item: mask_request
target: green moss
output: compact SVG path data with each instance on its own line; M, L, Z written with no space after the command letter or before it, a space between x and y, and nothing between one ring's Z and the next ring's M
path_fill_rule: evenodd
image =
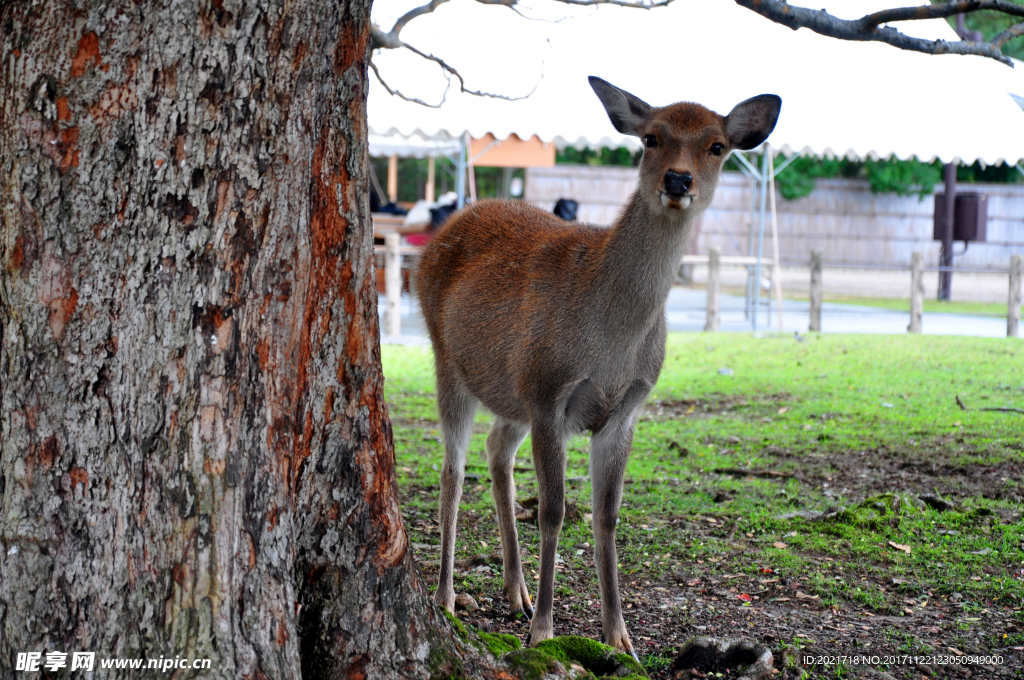
M485 647L496 657L511 651L520 649L521 645L519 639L515 636L510 634L490 633L478 631L478 634Z
M607 677L624 678L631 680L643 680L647 678L641 665L630 656L617 651L613 648L583 637L573 636L563 636L544 641L531 649L506 655L506 660L515 667L523 669L529 678L537 677L551 670L551 661L556 661L567 667L574 663L581 666L598 679Z
M564 672L559 660L539 648L528 648L507 653L503 658L517 677L526 680L540 680L544 675Z
M473 636L461 621L452 613L441 607L441 610L452 625L461 639L465 641L471 641Z

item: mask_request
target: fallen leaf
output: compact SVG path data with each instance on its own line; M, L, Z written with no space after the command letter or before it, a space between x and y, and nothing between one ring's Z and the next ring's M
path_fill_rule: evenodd
M790 409L787 407L782 407L778 410L778 414L781 415L787 412Z
M947 648L953 653L958 656L965 656L964 652L963 652L956 648L950 647Z
M737 598L745 602L751 602L752 599L750 595L745 593L743 594L737 594Z
M700 580L698 579L694 579L688 582L685 584L689 587L695 587L700 584Z
M774 542L773 545L776 549L785 549L788 547L786 543L780 542Z
M814 596L808 595L800 591L798 591L796 595L797 599L817 600L820 596Z
M790 598L776 598L776 599L772 601L776 602L789 602L790 600Z
M889 545L907 554L911 554L911 547L907 545L899 544L889 540L888 545Z

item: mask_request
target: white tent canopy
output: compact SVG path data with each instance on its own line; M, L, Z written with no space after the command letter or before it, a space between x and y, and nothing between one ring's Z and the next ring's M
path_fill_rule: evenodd
M408 136L416 133L428 139L457 139L465 130L478 138L489 132L501 139L513 133L524 139L536 135L559 146L639 146L639 140L616 133L588 84L587 75L597 75L657 106L681 100L697 101L725 115L737 102L760 93L775 93L783 98L782 115L769 143L777 151L855 158L889 158L994 163L1024 159L1024 113L1007 92L1020 79L1010 68L987 58L909 53L883 44L842 41L776 25L729 0L692 0L650 10L604 6L583 9L541 0L533 10L517 5L524 14L547 19L569 17L557 22L525 19L502 7L486 6L471 0L455 0L405 26L401 38L422 50L437 55L460 71L470 88L512 96L532 95L517 102L461 94L454 78L442 108L432 109L389 95L372 74L368 106L371 134ZM429 102L439 102L447 84L436 65L404 50L382 50L373 59L390 87ZM889 5L885 0L823 0L827 9L846 19ZM400 14L423 0L395 0L374 4L374 19L386 30ZM921 36L957 39L947 23L935 20L901 23L900 29Z
M396 156L418 158L448 156L457 156L462 151L462 141L458 139L452 139L445 135L435 135L431 138L426 138L420 134L416 133L406 136L393 132L387 135L372 133L368 134L369 156Z

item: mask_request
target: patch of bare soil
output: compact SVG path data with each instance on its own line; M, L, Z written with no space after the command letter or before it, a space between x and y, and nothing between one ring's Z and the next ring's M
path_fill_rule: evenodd
M924 448L919 452L909 452L905 449L896 452L881 448L839 453L793 452L770 446L766 454L778 459L780 466L799 464L797 478L804 483L822 488L825 496L869 496L885 492L935 493L955 497L979 497L1017 502L1024 501L1017 489L1004 489L1006 481L1020 479L1024 472L1024 458L1016 460L1010 459L994 463L960 462L951 459L946 451L937 446ZM972 458L975 452L966 450L956 455L960 460Z

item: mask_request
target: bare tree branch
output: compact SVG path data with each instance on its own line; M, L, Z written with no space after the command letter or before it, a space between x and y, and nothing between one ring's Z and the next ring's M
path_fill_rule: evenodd
M437 104L430 104L419 99L407 96L395 89L392 89L384 80L380 74L376 66L371 60L369 63L370 68L372 69L381 85L387 90L390 95L395 96L407 101L431 108L440 108L446 100L446 96L449 88L447 86L442 96L442 100ZM450 87L450 78L449 85Z
M515 101L527 98L534 92L539 85L540 78L528 94L518 97L511 97L509 96L468 89L465 85L464 79L458 71L440 58L433 55L425 53L408 44L403 44L404 48L409 50L423 58L438 63L442 69L444 71L458 79L460 86L460 91L464 93L476 96L500 99L511 101Z
M1024 17L1024 6L1003 0L969 0L967 1L889 9L880 11L866 16L859 20L867 28L890 22L938 18L945 18L963 13L971 13L977 11L996 11L1011 15Z
M669 5L674 0L657 0L653 2L634 2L627 0L554 0L563 4L584 6L603 5L609 5L640 9L652 9ZM501 5L511 7L518 4L518 0L475 0L481 4L496 5Z
M982 56L994 59L1012 67L1012 60L1001 52L1004 42L1024 34L1024 27L1017 25L1005 31L990 42L931 40L911 37L890 26L879 26L884 23L947 17L957 14L981 11L996 11L1015 16L1024 16L1024 7L1004 0L976 0L890 9L867 15L857 20L843 20L824 11L790 5L781 0L735 0L737 4L751 10L772 21L796 30L803 27L825 36L852 41L878 41L906 50L930 54L953 54Z
M994 37L991 43L1001 48L1004 43L1008 41L1024 35L1024 23L1019 23L1011 27Z
M432 12L449 0L432 0L426 4L409 11L397 20L390 31L386 32L376 25L371 25L371 50L378 49L395 49L405 46L399 37L402 30L409 22L418 17ZM607 5L619 6L640 9L651 9L668 6L675 0L554 0L564 4L582 6ZM518 0L475 0L481 4L505 6L519 13L516 7Z

